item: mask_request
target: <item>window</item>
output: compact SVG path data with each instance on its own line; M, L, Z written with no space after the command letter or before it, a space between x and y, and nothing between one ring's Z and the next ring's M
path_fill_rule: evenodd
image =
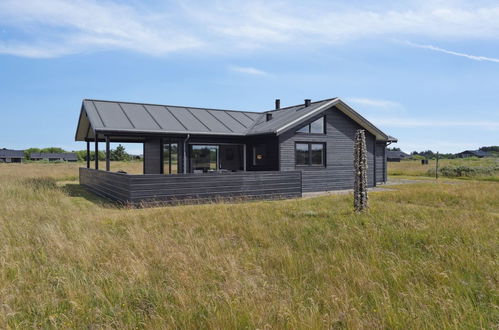
M295 164L298 166L325 166L325 143L295 143Z
M295 147L296 155L296 165L309 165L310 161L309 156L309 144L297 143Z
M217 171L218 161L219 145L191 145L190 154L190 167L192 173L204 173L208 172Z
M174 143L168 142L169 143L164 143L163 147L164 171L163 173L168 174L174 174L178 173L178 143Z
M325 134L325 117L322 117L318 119L297 130L297 133L318 134Z

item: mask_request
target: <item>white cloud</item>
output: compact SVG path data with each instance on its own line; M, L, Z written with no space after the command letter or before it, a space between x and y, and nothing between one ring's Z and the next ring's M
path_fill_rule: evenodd
M251 67L235 66L230 66L229 68L230 70L238 73L242 73L244 74L261 76L268 75L268 73L262 70Z
M349 98L348 97L347 102L351 102L353 104L366 106L371 107L387 109L400 108L403 106L400 103L392 101L386 100L377 99L365 98Z
M121 1L75 0L0 0L0 26L7 32L0 35L0 53L34 57L53 57L76 53L110 50L128 50L155 56L201 48L207 52L223 53L263 48L273 50L283 47L294 49L305 44L318 47L333 43L354 41L363 38L395 37L399 38L426 37L457 40L486 40L497 41L499 37L499 5L489 2L484 4L449 1L409 1L401 6L393 7L383 2L376 6L344 5L328 1L299 4L295 2L263 0L248 1L238 0L216 1L197 1L149 2L149 8L142 2L125 3ZM421 45L426 48L479 60L488 61L496 59L454 52L432 46Z
M480 61L487 61L499 63L499 58L495 58L480 56L457 52L445 49L430 45L424 45L413 43L408 41L405 43L410 46L425 49L427 49L452 55L463 57L473 60Z
M202 45L201 41L194 37L185 33L178 27L171 24L167 13L160 15L117 3L92 0L26 0L22 1L12 0L2 0L0 4L0 25L11 27L10 31L16 29L17 34L24 36L16 41L12 35L8 35L9 41L0 39L0 53L31 57L55 57L75 53L114 49L131 50L152 55L160 55L175 51L198 47Z

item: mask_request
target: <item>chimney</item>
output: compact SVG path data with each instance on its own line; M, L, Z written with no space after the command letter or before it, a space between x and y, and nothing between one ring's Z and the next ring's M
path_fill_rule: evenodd
M305 107L309 107L311 104L311 99L307 99L303 100L305 101Z
M272 113L266 113L266 121L270 121L272 118Z
M280 99L276 99L275 102L275 109L278 110L280 109Z

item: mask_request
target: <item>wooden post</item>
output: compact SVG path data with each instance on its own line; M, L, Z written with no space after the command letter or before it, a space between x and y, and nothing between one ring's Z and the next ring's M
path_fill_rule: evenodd
M90 142L88 139L86 142L87 151L86 156L86 165L87 169L90 168Z
M355 212L367 211L368 205L368 194L367 187L368 183L367 172L368 167L367 160L367 151L366 146L365 133L363 129L358 129L355 135L354 158L354 206Z
M110 140L109 136L104 137L106 138L106 171L110 171Z
M439 176L438 172L439 168L439 152L437 152L436 157L436 178L437 180Z
M95 162L95 169L98 170L99 168L98 150L98 135L96 132L95 137L95 160L94 158Z
M247 167L246 169L247 155L246 156L247 149L246 144L243 144L243 169L246 173Z

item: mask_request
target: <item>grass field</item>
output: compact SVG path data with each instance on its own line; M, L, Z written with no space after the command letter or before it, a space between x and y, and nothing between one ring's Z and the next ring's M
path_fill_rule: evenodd
M499 158L474 158L456 159L439 159L439 168L456 168L460 167L472 169L492 169L491 173L475 173L470 176L463 176L458 179L469 179L495 181L499 181ZM422 165L420 160L404 160L400 162L388 162L388 172L389 176L412 176L435 177L436 160L429 160L429 165Z
M77 164L0 164L0 328L237 328L435 328L499 328L499 186L498 182L447 180L389 187L394 191L370 193L370 213L357 215L352 212L352 198L348 194L296 200L134 209L116 207L87 193L77 185ZM115 163L112 168L140 173L141 163Z

